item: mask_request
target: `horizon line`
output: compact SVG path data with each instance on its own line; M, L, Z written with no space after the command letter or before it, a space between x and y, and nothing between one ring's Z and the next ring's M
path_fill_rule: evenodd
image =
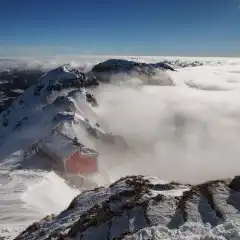
M172 54L166 55L146 55L142 54L137 55L123 54L101 54L95 53L97 54L71 54L55 55L57 54L49 55L14 55L16 56L10 55L5 55L0 56L0 59L24 58L51 58L58 57L62 58L73 57L80 57L78 58L87 57L117 57L121 58L128 57L141 57L150 58L154 57L161 58L214 58L218 59L229 58L240 58L240 56L205 56L189 55L191 56L183 55L170 55Z

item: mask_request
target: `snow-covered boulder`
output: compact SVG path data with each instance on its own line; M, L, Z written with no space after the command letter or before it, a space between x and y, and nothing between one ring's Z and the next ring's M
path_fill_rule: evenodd
M72 201L68 208L56 216L52 215L46 217L40 221L32 224L16 238L16 240L71 239L142 239L187 239L187 237L196 237L193 239L240 239L240 177L236 177L232 179L211 181L199 185L191 186L178 183L161 181L155 178L150 178L142 176L130 176L120 179L108 187L103 187L83 192Z

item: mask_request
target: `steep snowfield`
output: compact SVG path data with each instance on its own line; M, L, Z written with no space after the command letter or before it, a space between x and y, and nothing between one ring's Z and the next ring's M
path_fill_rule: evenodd
M0 192L1 197L0 203L1 207L0 214L0 222L2 235L8 236L19 230L19 228L24 227L29 224L34 220L46 214L61 210L79 191L72 189L58 176L53 172L46 172L46 161L38 157L32 158L30 162L24 155L23 150L25 150L32 144L49 135L53 129L59 125L66 124L67 128L75 119L74 115L76 110L74 106L74 99L77 98L84 105L83 100L85 103L85 110L90 107L86 100L86 94L84 89L76 91L75 88L81 79L77 79L77 76L64 67L59 67L45 74L39 81L37 85L34 85L25 91L23 95L15 100L8 108L0 114L1 125L0 142L1 159ZM78 130L83 126L77 125L76 129L72 129L72 133L76 130ZM54 199L61 199L60 204L54 203ZM46 186L51 195L45 194ZM57 84L59 92L53 89ZM15 169L24 169L22 170L13 170Z
M103 84L91 91L99 102L99 107L93 108L84 102L84 93L72 98L71 96L58 104L52 104L58 95L66 95L74 88L58 92L57 95L46 92L48 81L33 99L36 85L26 91L24 95L13 103L11 107L9 122L6 127L1 128L0 138L1 146L1 161L0 192L3 206L0 211L1 235L16 236L20 229L50 213L60 213L80 191L71 188L53 172L45 171L42 165L43 159L36 159L28 170L17 170L9 172L9 168L21 166L23 158L22 148L27 147L29 143L49 134L53 127L64 121L64 130L70 135L75 135L100 152L101 172L108 175L110 181L112 182L123 176L130 174L140 174L156 176L161 179L181 181L189 183L197 183L218 178L225 178L239 174L240 164L238 158L240 152L238 144L240 129L239 122L240 112L239 107L240 59L215 59L211 60L185 59L189 62L188 67L167 73L173 81L175 86L147 86L139 85L139 78L133 78L119 84ZM106 129L124 138L125 142L121 142L114 146L109 146L89 138L78 124L69 124L69 120L75 122L76 117L62 112L73 106L80 115L84 114L92 120L93 124L97 121ZM70 65L74 67L85 64L86 68L107 58L94 58L79 58L73 59ZM190 230L186 227L184 235L199 234L203 231L211 231L207 225L196 225L196 230ZM70 62L66 59L50 60L43 67L50 68L64 62ZM148 57L144 58L131 57L127 59L151 62L158 62L160 58ZM30 67L28 60L15 61L17 67ZM196 60L208 65L196 67L191 67ZM1 66L8 68L11 60L7 63L1 58ZM29 118L24 120L23 128L15 126L25 117ZM76 77L73 73L65 69L69 78ZM0 119L3 124L6 111L0 114ZM181 66L176 59L168 59L173 62ZM60 117L57 122L51 120L56 116ZM103 180L100 185L110 183ZM24 104L19 104L22 99ZM227 226L222 226L223 231ZM42 65L41 61L36 63Z
M70 202L79 192L78 190L70 188L61 178L53 172L37 171L33 170L17 171L13 171L9 172L8 169L0 171L0 180L1 184L0 189L0 236L10 240L28 225L48 214L57 213L67 206ZM13 157L18 157L16 153ZM55 200L59 199L59 201Z

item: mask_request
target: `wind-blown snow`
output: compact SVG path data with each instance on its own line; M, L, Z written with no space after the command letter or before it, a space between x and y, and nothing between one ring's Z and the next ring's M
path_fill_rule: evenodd
M101 170L102 174L107 174L111 182L126 174L142 174L155 176L167 180L177 180L192 183L197 183L207 180L227 177L239 174L240 164L239 160L240 106L240 59L210 59L190 58L180 59L167 57L168 61L178 67L185 64L186 68L178 68L176 72L168 72L176 86L138 86L138 79L131 79L131 84L127 83L119 85L104 85L92 90L100 105L95 110L82 103L79 97L72 100L80 113L91 117L93 122L99 121L107 129L117 135L121 136L125 139L124 143L120 141L114 146L108 146L98 141L94 142L85 135L83 140L100 152ZM53 127L47 125L58 111L49 111L48 115L41 110L46 104L36 98L30 98L33 90L29 90L29 94L24 93L24 102L31 103L31 107L25 110L16 105L10 119L11 123L5 130L1 129L1 155L4 159L1 167L0 186L1 202L0 219L1 235L15 235L20 229L50 213L57 213L69 204L72 199L80 191L71 188L52 172L29 170L8 172L9 167L17 165L22 158L22 152L18 149L23 146L23 142L31 141L40 134L44 137ZM73 57L71 61L67 58L50 58L31 61L34 59L0 59L0 68L34 68L38 66L48 69L67 62L74 67L82 67L88 70L92 65L109 58L105 57ZM25 116L31 119L25 130L16 133L12 130L15 124ZM164 57L130 57L126 59L150 62L157 62ZM71 129L79 138L83 138L82 132L76 126ZM192 67L196 60L204 66ZM200 230L195 231L205 231L207 227ZM44 125L47 129L43 132ZM50 197L49 192L53 193Z
M22 171L10 172L6 170L0 170L0 180L1 184L0 189L0 236L12 239L12 237L16 235L35 220L40 219L44 216L50 214L57 213L67 206L71 201L80 191L71 188L58 176L54 172L34 171ZM55 200L59 199L59 201Z

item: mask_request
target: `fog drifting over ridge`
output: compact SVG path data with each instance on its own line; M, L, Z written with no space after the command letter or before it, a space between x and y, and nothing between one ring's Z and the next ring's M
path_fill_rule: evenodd
M239 90L240 76L239 65L222 65L220 66L205 66L193 68L180 69L176 72L168 73L176 85L175 87L152 86L138 87L138 79L130 79L125 84L103 86L96 90L95 94L100 103L98 113L108 125L112 132L123 136L129 146L129 150L123 151L120 147L120 151L99 148L102 161L107 162L106 172L115 180L123 174L143 174L156 176L162 179L175 180L191 183L197 183L220 178L226 178L238 174L240 164L238 160L239 153L238 140L240 132L239 117L240 117Z
M100 152L102 161L107 161L110 167L106 171L115 178L119 177L123 174L142 174L156 176L161 179L170 180L176 180L191 183L196 183L219 178L226 178L238 174L240 164L238 158L240 151L238 145L238 140L240 132L239 120L240 112L239 97L231 96L231 92L225 93L219 93L211 97L211 93L201 92L183 87L180 89L168 87L160 87L157 90L152 87L146 87L149 89L141 90L110 86L99 93L98 97L101 104L99 115L107 122L110 129L115 133L123 136L129 146L129 150L116 152L116 151L98 149Z
M224 178L239 174L239 151L238 142L240 130L239 122L240 114L240 59L225 59L179 58L169 58L177 67L177 72L166 72L175 86L159 86L158 81L162 80L162 76L157 75L154 81L155 85L144 84L138 77L115 76L112 84L102 84L98 87L91 90L100 104L95 113L97 119L101 120L100 124L108 130L123 137L124 141L119 140L115 146L103 144L97 141L94 147L100 152L100 178L99 185L107 184L123 176L131 174L140 174L156 176L163 180L176 180L189 183L197 183L213 179ZM79 194L79 190L71 187L53 171L36 171L34 167L29 170L17 170L11 171L1 168L0 177L0 196L3 200L1 204L0 231L1 236L15 236L25 227L42 218L47 214L58 213L68 206L73 197ZM42 68L40 72L67 63L74 67L89 68L96 63L106 60L107 56L101 58L96 56L86 58L82 57L42 58L0 59L0 69L16 68L23 70ZM22 138L37 134L41 129L37 116L31 125L22 131ZM22 151L17 151L3 161L10 167L22 161ZM146 62L159 62L162 57L128 57L132 60ZM83 112L83 102L76 98L76 103ZM11 140L15 135L8 134L10 146L14 144ZM79 139L84 139L83 134L76 129ZM38 158L31 164L41 163L42 158ZM192 67L196 61L204 65ZM46 191L46 187L51 190L51 195ZM2 84L7 80L2 79ZM105 179L107 174L110 179ZM33 85L36 81L30 81ZM86 111L87 116L91 115ZM91 143L91 138L87 140Z
M141 81L136 77L127 79L122 83L122 76L114 76L114 84L101 85L93 91L100 104L96 112L102 120L114 134L120 135L125 139L127 147L117 146L113 148L100 144L95 147L100 153L100 162L103 172L107 173L112 181L125 174L138 174L153 175L165 180L176 180L191 183L196 183L212 179L223 178L238 174L239 165L238 160L239 152L238 148L239 120L240 115L239 100L239 73L240 60L236 61L232 59L204 59L210 62L204 66L179 68L177 72L167 72L176 86L158 86L157 81L162 79L162 75L157 76L155 86L140 86ZM48 58L49 62L41 59L35 62L26 59L16 60L17 68L27 68L41 66L50 68L60 63L67 63L74 67L85 66L89 67L103 60L95 56L84 60L84 56L70 60L64 57L58 59L58 61ZM157 57L142 58L138 57L138 61L156 62L162 59ZM199 59L186 58L182 61L194 62ZM179 59L171 59L176 63ZM137 57L130 57L132 61Z

